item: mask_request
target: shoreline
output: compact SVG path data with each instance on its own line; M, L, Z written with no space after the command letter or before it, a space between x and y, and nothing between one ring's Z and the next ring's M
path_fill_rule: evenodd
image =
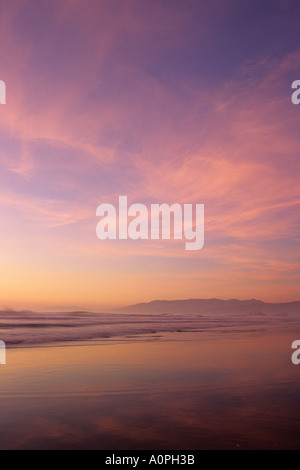
M0 366L0 415L1 449L110 449L114 450L155 449L233 449L238 444L241 448L300 448L296 437L300 433L298 402L300 390L299 369L290 362L290 343L292 332L253 330L246 332L236 330L222 334L218 331L168 333L153 337L115 338L111 341L100 341L43 345L39 347L15 348L8 350L7 366ZM284 431L287 427L291 430L294 440ZM274 416L274 409L281 410Z
M296 339L297 333L300 339L300 324L291 322L282 322L281 324L267 323L254 323L234 325L222 325L210 327L187 328L173 330L169 329L147 332L135 333L123 335L112 334L98 337L74 339L61 339L42 342L28 342L24 341L16 342L5 342L6 350L21 349L31 349L63 347L80 346L114 344L128 344L140 342L171 341L183 340L184 335L189 335L189 340L193 334L200 334L203 340L206 335L217 336L225 334L260 334L273 332L276 333L278 332L293 333Z

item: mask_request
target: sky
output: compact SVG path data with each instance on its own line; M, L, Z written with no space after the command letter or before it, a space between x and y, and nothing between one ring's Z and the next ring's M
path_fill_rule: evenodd
M300 3L295 0L211 0L47 0L3 0L0 5L0 79L6 83L6 105L0 104L0 287L0 308L112 308L156 299L219 298L255 298L272 302L299 300L300 268L300 184L299 132L300 106L291 104L292 82L300 79ZM96 235L96 208L103 203L117 204L120 195L127 195L129 204L140 203L150 207L151 203L205 204L205 244L200 251L186 251L182 240L99 240Z

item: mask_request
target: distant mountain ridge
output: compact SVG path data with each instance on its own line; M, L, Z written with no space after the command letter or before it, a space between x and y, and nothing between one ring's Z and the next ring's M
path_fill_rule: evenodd
M269 303L254 299L244 300L234 299L224 300L213 298L211 299L168 300L155 300L148 303L141 303L124 307L118 311L129 313L167 314L172 313L190 314L194 313L203 315L216 314L239 314L260 315L275 314L277 315L300 314L300 301L287 302L281 303Z

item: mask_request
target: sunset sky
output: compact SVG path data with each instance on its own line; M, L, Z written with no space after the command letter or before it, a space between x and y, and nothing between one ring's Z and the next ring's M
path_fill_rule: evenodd
M6 81L7 105L0 105L0 206L1 228L0 308L47 308L61 307L108 308L155 299L218 298L256 298L268 301L300 301L300 106L291 104L292 82L300 79L300 2L295 0L60 0L2 0L0 6L0 80ZM119 195L127 195L129 203L205 204L205 245L201 251L185 251L183 241L153 240L99 240L96 236L96 209L100 203L117 204Z

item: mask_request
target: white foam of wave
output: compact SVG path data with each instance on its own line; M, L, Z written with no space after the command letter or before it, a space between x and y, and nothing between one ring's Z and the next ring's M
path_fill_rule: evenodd
M210 316L179 314L140 315L136 314L74 312L66 313L50 313L2 311L0 315L0 340L4 341L10 347L39 345L47 343L53 343L71 341L79 341L117 337L125 337L133 335L143 335L164 332L203 330L216 328L221 329L237 327L260 326L272 323L287 322L287 319L279 319L241 315L225 316Z

